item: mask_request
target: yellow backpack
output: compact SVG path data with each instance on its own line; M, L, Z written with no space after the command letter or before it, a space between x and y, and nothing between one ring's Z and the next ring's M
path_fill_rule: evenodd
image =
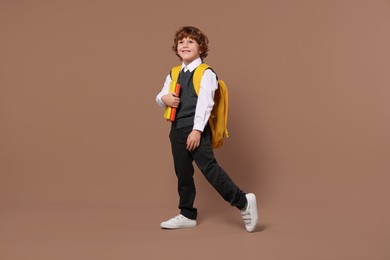
M211 130L212 135L211 140L211 145L213 149L218 148L222 146L225 137L228 137L227 125L228 109L228 94L226 85L223 80L218 80L218 87L215 92L214 99L214 105L211 114L209 118L209 123ZM203 63L195 69L193 79L193 83L195 91L198 96L199 93L201 80L206 69L210 68L207 64ZM171 77L173 81L177 81L179 74L181 70L181 65L180 65L173 68L171 72Z

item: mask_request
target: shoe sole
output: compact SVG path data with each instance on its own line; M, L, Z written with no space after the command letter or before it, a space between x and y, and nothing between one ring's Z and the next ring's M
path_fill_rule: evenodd
M164 229L176 229L191 228L195 227L198 225L195 223L193 224L183 225L177 226L164 224L160 224L160 227Z
M247 231L249 232L253 232L255 229L258 223L258 215L257 206L256 197L253 193L249 193L248 195L247 193L247 200L249 205L251 220L253 220L253 224L254 222L253 226L251 221L251 225L248 227L246 226Z

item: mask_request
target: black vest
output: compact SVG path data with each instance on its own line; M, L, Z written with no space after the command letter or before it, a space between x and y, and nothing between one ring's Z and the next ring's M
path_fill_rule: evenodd
M176 114L176 119L172 124L172 128L180 128L192 126L194 125L194 119L197 102L198 97L195 91L193 83L193 78L195 70L191 72L188 70L187 72L181 71L178 78L178 84L180 84L180 102Z

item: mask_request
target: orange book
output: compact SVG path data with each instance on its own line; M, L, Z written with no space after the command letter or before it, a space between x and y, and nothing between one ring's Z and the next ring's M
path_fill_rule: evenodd
M176 108L172 108L171 110L170 121L173 122L175 121L176 113L177 108L176 110ZM180 91L180 84L177 84L175 90L175 94L178 98L179 97Z

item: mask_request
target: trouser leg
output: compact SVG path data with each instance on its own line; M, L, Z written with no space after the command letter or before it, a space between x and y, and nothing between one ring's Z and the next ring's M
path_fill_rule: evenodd
M211 146L211 134L210 129L207 125L203 133L202 133L200 145L196 150L191 153L193 158L197 165L208 181L223 198L232 205L240 209L244 208L247 202L244 192L238 187L224 170L217 162L214 156L213 150Z
M188 134L187 132L192 129L192 127L189 129L185 128L179 129L171 129L170 138L174 163L175 172L178 179L179 207L181 214L188 218L193 219L197 219L197 209L193 207L196 191L193 176L194 173L193 160L191 153L186 149L186 142Z

